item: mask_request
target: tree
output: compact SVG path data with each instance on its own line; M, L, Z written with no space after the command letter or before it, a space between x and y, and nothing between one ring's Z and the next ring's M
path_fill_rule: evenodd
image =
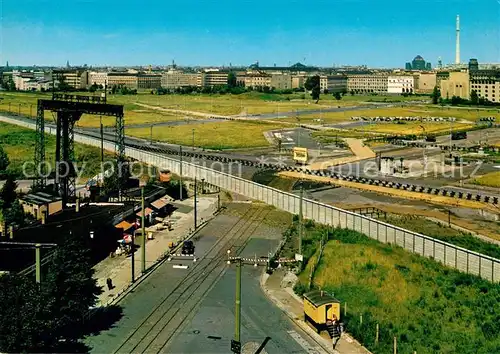
M440 99L441 95L440 91L437 86L435 86L431 95L432 100L432 104L437 104L439 101L439 97Z
M92 267L91 252L84 239L84 233L67 238L65 242L59 245L49 266L48 273L44 282L43 294L46 301L46 310L52 315L49 325L51 336L56 340L63 339L78 340L82 335L81 331L75 330L81 327L82 322L86 316L90 307L96 306L97 296L103 291L97 284L97 280L93 278L94 271Z
M25 221L25 215L24 210L20 203L18 199L15 199L12 203L9 209L3 209L3 213L5 221L7 225L15 224L20 226L24 225Z
M45 309L45 301L39 290L39 286L32 279L14 274L8 274L0 277L0 318L3 318L0 322L0 352L8 353L19 352L36 352L42 347L44 342L51 335L46 329L46 319L49 315Z
M335 92L337 93L334 93L334 98L335 96L336 100L341 100L342 98L340 93L339 92Z
M464 101L463 100L461 97L457 96L453 95L455 96L452 96L451 100L451 104L455 106L456 105L460 104Z
M17 184L14 179L11 175L8 175L6 180L1 190L0 191L0 200L2 204L2 206L1 204L2 209L7 209L11 207L13 202L16 200L17 196L16 190L17 188Z
M235 74L231 70L228 75L227 84L228 88L233 88L237 86L237 79Z
M317 104L318 103L320 96L321 89L320 88L320 79L319 75L313 75L315 76L308 77L305 83L305 87L306 89L311 91L311 96L314 101L315 99Z
M479 98L477 93L476 90L472 90L470 94L470 100L471 104L476 105L478 104Z
M355 95L355 91L353 90L350 91L351 96L354 96Z
M10 163L10 161L7 154L4 150L2 146L0 144L0 174L5 173Z

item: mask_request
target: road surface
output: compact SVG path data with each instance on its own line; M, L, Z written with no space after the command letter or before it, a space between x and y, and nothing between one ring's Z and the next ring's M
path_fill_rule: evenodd
M92 347L92 353L230 353L230 342L234 335L234 310L235 266L226 264L228 248L232 250L231 255L240 252L243 257L266 256L279 242L282 230L264 224L269 208L253 207L249 204L238 204L244 217L227 214L219 215L204 228L195 242L198 261L194 262L190 260L165 262L119 303L123 308L124 316L111 328L86 339L86 344ZM242 273L242 316L241 343L262 343L267 337L271 337L265 348L267 353L314 353L314 342L290 322L281 311L274 307L260 290L259 277L263 269L245 265ZM189 269L174 269L173 264L189 265ZM305 336L303 342L293 338L297 333Z

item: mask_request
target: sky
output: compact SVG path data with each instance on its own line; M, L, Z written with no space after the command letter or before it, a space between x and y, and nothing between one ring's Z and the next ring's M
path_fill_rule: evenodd
M174 59L176 64L187 66L210 66L249 65L257 61L262 66L286 66L299 62L314 66L365 65L372 67L402 67L418 54L436 66L438 56L442 57L443 63L453 63L455 58L455 20L458 13L461 21L461 58L464 63L470 58L477 58L480 63L500 63L500 0L310 0L306 1L218 0L183 1L173 0L99 0L0 0L0 65L47 65L64 66L68 60L71 65L113 66L152 65L169 65Z

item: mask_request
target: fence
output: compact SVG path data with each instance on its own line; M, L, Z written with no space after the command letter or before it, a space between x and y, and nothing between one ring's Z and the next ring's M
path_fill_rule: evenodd
M395 244L411 252L434 259L446 265L467 273L475 275L494 282L500 282L500 260L475 252L420 234L361 215L315 201L303 198L303 217L326 225L337 226L360 232L381 242ZM299 214L299 196L285 192L238 177L187 162L183 162L182 171L184 176L203 179L208 183L229 191L246 196L251 199L258 200L282 210L295 214ZM169 170L176 174L180 174L180 161L175 159L134 148L126 147L126 155L136 160ZM75 134L75 141L94 146L100 147L100 140L86 136ZM114 150L114 143L104 142L104 148L108 150ZM30 123L29 128L33 129L34 124Z

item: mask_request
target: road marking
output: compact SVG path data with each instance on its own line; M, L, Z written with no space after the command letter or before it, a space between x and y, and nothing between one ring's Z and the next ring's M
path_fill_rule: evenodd
M173 265L173 268L180 269L188 269L188 266L186 265Z
M305 349L307 353L309 353L320 354L321 352L316 349L317 348L311 346L307 341L303 339L301 335L300 335L295 331L292 330L287 332L301 347Z

